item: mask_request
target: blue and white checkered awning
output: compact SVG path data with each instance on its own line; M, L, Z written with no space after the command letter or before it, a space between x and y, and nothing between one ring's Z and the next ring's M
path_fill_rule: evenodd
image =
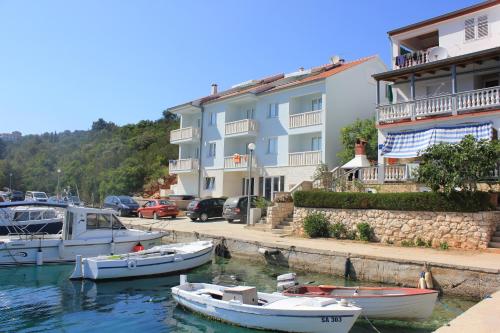
M383 156L389 158L410 158L419 156L426 148L438 143L459 143L465 135L472 135L479 140L484 139L490 140L492 136L492 127L491 123L483 123L481 124L465 125L450 127L437 127L423 130L403 132L388 133L383 147L381 148Z

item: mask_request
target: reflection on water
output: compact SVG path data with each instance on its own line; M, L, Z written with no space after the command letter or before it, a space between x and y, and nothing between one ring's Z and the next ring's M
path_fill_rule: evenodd
M8 268L0 268L0 332L87 332L91 330L95 332L132 332L143 331L166 332L252 332L252 330L232 326L210 320L177 307L170 294L170 288L178 284L179 275L128 280L100 282L96 283L89 281L69 281L68 277L73 269L73 265L48 265L40 267L31 266ZM254 285L264 291L275 291L275 279L277 275L287 272L287 268L252 263L239 259L218 259L190 272L189 280L195 282L210 282L227 285L243 284ZM437 304L432 317L424 322L374 321L375 326L383 332L430 332L464 311L475 303L470 300L445 297ZM344 281L324 274L298 273L299 280L304 283L308 282L345 285ZM366 321L359 319L351 332L374 332ZM361 284L351 282L346 285Z

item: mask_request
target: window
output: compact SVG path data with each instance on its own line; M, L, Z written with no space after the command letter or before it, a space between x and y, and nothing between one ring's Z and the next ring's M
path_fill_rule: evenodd
M269 138L268 140L267 149L267 153L270 154L276 154L277 152L277 138Z
M199 147L196 147L195 150L195 158L199 158Z
M211 112L213 113L210 113L209 124L211 126L216 126L217 122L217 114L215 112Z
M487 15L484 15L477 18L477 38L483 38L488 36L488 19Z
M250 109L246 109L246 119L254 119L254 108L248 108Z
M465 20L465 40L467 41L476 39L475 38L475 20L474 18L470 18L470 19Z
M312 100L312 111L322 110L322 98L320 97Z
M211 190L215 189L215 177L205 177L205 184L204 189L207 190Z
M321 150L321 137L313 137L311 141L311 150L313 151L317 151Z
M268 118L277 118L279 114L279 104L277 103L270 103L268 107Z
M209 146L208 157L215 157L216 155L216 143L209 143Z

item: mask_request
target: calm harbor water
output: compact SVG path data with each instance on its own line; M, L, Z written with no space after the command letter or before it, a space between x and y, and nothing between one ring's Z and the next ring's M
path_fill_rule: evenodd
M31 266L8 268L0 268L0 332L179 332L217 332L238 333L255 331L212 321L177 307L170 294L170 288L178 284L179 275L150 278L93 283L89 281L69 281L68 277L73 269L73 265L48 265L40 267ZM194 282L212 282L228 285L241 284L256 285L260 290L275 291L275 275L287 272L286 268L253 263L238 259L217 259L190 272L188 279ZM375 326L382 332L430 332L458 315L473 305L475 301L444 296L436 306L432 317L424 322L374 321ZM344 281L324 274L314 274L297 272L301 282L326 283L344 285ZM351 333L375 332L365 320L358 320Z

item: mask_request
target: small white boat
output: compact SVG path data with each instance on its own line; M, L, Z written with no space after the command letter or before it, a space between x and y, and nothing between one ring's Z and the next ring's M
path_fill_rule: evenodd
M299 297L345 299L362 308L362 315L372 319L397 319L422 320L427 318L432 314L438 294L435 290L412 288L388 287L346 287L323 285L316 286L302 285L291 286L283 291L283 295ZM291 275L295 279L295 274L284 274L282 281L289 280ZM281 275L278 279L278 289L280 286L280 279Z
M339 302L331 298L288 297L277 293L267 293L257 292L255 287L231 287L202 283L191 283L185 282L185 276L181 276L181 285L172 288L173 298L182 306L190 310L221 321L245 327L259 329L289 332L295 332L344 333L349 331L360 314L362 310L344 300Z
M213 245L212 241L198 241L196 242L156 246L148 250L124 254L122 255L102 256L87 258L77 257L75 269L70 279L90 279L94 280L126 278L132 277L156 275L188 270L203 265L211 260Z
M55 209L50 207L41 207L20 206L14 207L0 208L0 235L3 236L7 235L30 234L56 234L61 231L63 222L63 214Z

